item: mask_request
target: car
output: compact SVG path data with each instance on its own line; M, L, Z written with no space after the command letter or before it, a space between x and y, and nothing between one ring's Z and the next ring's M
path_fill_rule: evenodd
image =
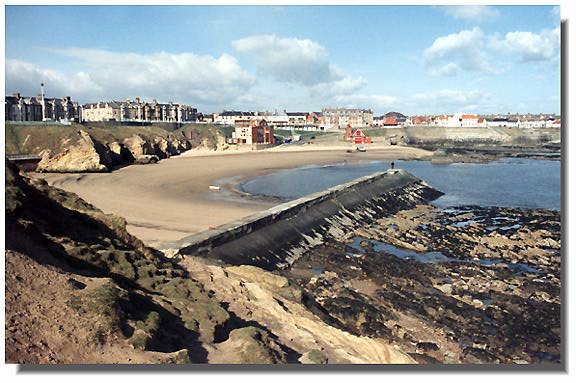
M362 145L357 147L357 151L362 152L366 152L366 147Z

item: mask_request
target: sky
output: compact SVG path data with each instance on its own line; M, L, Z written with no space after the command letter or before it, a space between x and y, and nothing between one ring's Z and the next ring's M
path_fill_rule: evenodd
M18 92L26 96L37 95L43 81L47 97L69 96L82 103L109 100L141 99L190 104L206 114L226 110L266 111L317 111L329 107L370 108L378 115L394 110L409 115L465 113L560 113L560 12L558 6L484 6L392 6L388 5L358 6L134 6L25 6L7 5L5 9L5 91L7 95Z

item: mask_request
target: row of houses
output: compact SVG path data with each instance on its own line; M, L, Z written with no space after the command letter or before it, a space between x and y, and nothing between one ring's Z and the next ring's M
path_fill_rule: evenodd
M173 103L160 103L155 99L150 103L137 97L133 100L117 101L103 101L81 105L69 97L57 98L48 98L44 96L44 88L42 83L40 95L33 97L24 97L17 93L5 97L5 121L54 121L67 122L71 121L84 122L98 121L141 122L203 122L244 127L255 121L264 120L270 126L280 129L302 130L307 131L343 129L348 126L355 128L376 127L429 126L454 127L508 127L531 128L560 128L561 124L560 116L553 114L480 115L457 113L451 115L421 116L408 117L398 112L390 112L381 116L374 116L371 109L345 108L325 108L318 112L267 112L226 111L205 116L195 108L189 105Z
M478 127L506 127L529 128L561 128L561 117L555 114L542 114L536 115L532 114L498 115L476 115L472 114L456 113L452 115L420 116L407 117L397 112L390 112L383 116L375 117L373 126L392 127L415 126L465 127L471 128Z
M79 116L80 107L77 102L72 101L70 97L56 98L46 98L41 94L35 97L24 97L19 93L14 93L13 95L5 97L5 120L10 121L24 122L33 121L79 121Z
M166 103L158 103L156 99L151 102L142 101L138 96L134 100L99 102L87 104L82 107L82 121L129 121L170 122L195 122L201 117L198 113L197 109L189 105L177 104L172 102Z
M34 97L25 97L18 93L5 97L5 120L19 122L37 121L68 122L116 121L165 122L195 122L202 120L203 114L199 114L197 109L189 105L170 103L160 103L155 100L148 102L141 100L137 97L133 100L98 102L81 105L77 102L72 100L69 96L61 98L45 98L43 84L40 94Z
M561 128L561 121L560 117L554 114L530 115L507 115L505 116L499 115L479 116L471 114L456 113L450 116L436 116L428 121L432 125L446 127L506 127L529 128Z
M206 116L206 121L226 125L241 125L247 122L257 120L265 120L268 124L278 128L313 131L318 130L343 129L349 125L355 127L368 127L373 125L373 114L371 110L361 109L331 108L327 108L319 112L279 112L225 111L221 113L216 113L211 116Z

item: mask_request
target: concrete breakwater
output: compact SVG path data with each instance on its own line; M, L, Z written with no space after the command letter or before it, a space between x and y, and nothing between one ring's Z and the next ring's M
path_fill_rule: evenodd
M230 264L250 264L270 270L286 268L309 249L327 240L340 238L363 223L372 222L377 219L437 198L443 194L408 172L401 170L382 171L280 205L237 221L220 226L216 229L196 234L165 246L165 250L181 256L196 255L219 259Z

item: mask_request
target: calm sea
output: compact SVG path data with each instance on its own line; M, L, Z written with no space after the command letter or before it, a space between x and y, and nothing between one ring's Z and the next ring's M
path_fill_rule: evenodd
M504 159L499 161L482 164L433 164L427 161L395 161L395 168L403 168L446 194L432 203L437 206L442 207L469 205L532 208L542 208L560 210L561 197L560 170L560 161L520 159ZM388 169L391 163L378 161L357 161L324 166L309 166L282 171L258 177L244 183L241 187L247 193L277 197L287 200L291 200L379 171Z

